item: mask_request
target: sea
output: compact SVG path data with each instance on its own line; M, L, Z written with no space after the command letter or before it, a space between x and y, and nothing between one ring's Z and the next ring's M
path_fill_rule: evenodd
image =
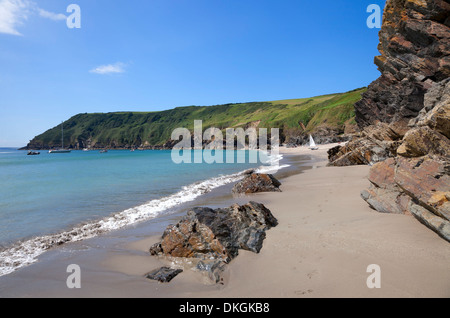
M55 247L66 243L84 240L173 213L175 207L187 202L193 201L219 187L236 182L243 178L247 169L255 169L260 172L271 172L274 162L278 163L282 159L281 155L271 157L257 151L258 162L249 159L256 155L248 150L233 151L234 163L228 163L223 152L224 163L175 163L170 150L147 150L143 151L109 150L106 154L95 151L75 151L63 154L50 154L46 151L41 151L40 155L28 156L26 151L21 151L14 148L0 148L0 276L6 275L35 262L40 255ZM289 165L284 165L277 168L284 168Z

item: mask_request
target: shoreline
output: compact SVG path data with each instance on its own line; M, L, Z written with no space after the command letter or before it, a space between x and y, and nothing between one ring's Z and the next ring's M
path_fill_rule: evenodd
M10 242L0 247L0 277L10 274L19 269L33 264L40 256L48 251L63 245L79 242L107 234L119 230L125 229L150 220L159 218L164 215L176 213L185 206L189 206L200 200L210 197L209 193L226 185L236 182L243 177L246 170L233 171L185 184L173 192L149 200L141 201L135 205L126 206L100 218L92 218L85 221L75 222L65 227L37 235L32 235ZM264 171L271 166L261 166L253 168Z
M63 258L66 252L70 253L72 251L96 249L98 245L103 245L105 249L114 250L116 244L122 244L116 241L116 237L126 237L124 241L135 240L134 236L138 237L151 235L152 234L156 235L162 233L168 224L175 222L184 215L188 209L197 206L201 203L205 206L222 207L224 203L234 199L231 193L231 189L235 182L225 182L221 185L221 175L199 183L203 184L212 180L216 180L220 183L213 186L212 190L206 192L196 198L174 206L155 218L133 223L123 227L79 240L66 242L59 246L55 246L35 256L30 255L30 257L38 259L30 264L18 268L14 271L0 277L0 297L12 295L16 291L15 281L19 281L24 277L40 271L42 266L44 271L50 261L56 258ZM290 160L281 159L289 166L282 170L284 175L289 175L293 173L299 173L298 169L292 169ZM67 229L49 236L48 239L63 237L65 233L71 232L74 230ZM47 236L37 236L24 241L25 243L34 241L38 241L42 238L47 238ZM100 258L91 254L92 262L88 260L86 263L91 263L96 262ZM22 295L28 295L28 291L20 288L17 291ZM244 204L246 199L242 199L236 198L234 202ZM97 250L98 255L102 254L102 250ZM87 222L86 225L81 224L82 227L92 224ZM299 161L298 156L292 157ZM15 248L13 244L9 249ZM52 271L58 271L62 273L60 269ZM236 173L240 175L243 171ZM227 175L224 177L229 177L233 175ZM45 281L40 282L45 285ZM6 292L7 288L11 291ZM101 220L95 222L101 222Z
M366 177L369 170L368 166L338 167L326 167L327 159L326 151L333 145L326 145L313 152L304 147L294 148L280 148L280 153L287 156L310 155L309 159L298 166L309 166L299 173L280 177L282 193L261 193L233 199L233 203L260 202L270 209L279 222L278 226L269 230L260 254L243 251L227 266L224 285L208 285L200 274L187 269L167 285L147 280L142 275L168 262L149 255L148 248L160 239L161 229L184 215L183 211L102 237L94 238L82 243L75 243L47 253L39 262L10 275L0 278L0 297L105 297L200 298L319 297L450 297L450 245L411 216L383 214L373 211L358 195L368 184ZM70 291L66 286L67 266L74 263L80 265L82 272L82 289ZM194 201L191 205L229 206L231 184L221 190L223 195L207 197ZM366 271L369 264L379 264L382 271L382 289L369 289L365 283L369 275Z

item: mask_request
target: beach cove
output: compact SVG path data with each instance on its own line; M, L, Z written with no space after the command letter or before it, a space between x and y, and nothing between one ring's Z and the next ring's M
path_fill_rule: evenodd
M146 279L144 275L168 262L149 255L148 248L160 239L164 227L175 222L188 211L183 211L127 229L77 243L68 244L45 253L37 263L6 276L0 278L0 297L103 297L200 298L321 297L450 297L450 247L447 242L409 215L381 214L371 209L359 195L368 184L367 176L370 166L327 167L327 150L334 145L321 145L319 150L312 152L307 147L281 148L280 152L289 159L304 155L298 167L300 174L280 172L281 192L252 194L244 197L234 198L229 194L232 185L224 186L220 195L201 197L193 202L191 206L227 207L234 203L242 204L253 201L264 204L278 220L279 224L268 231L261 252L257 254L240 250L238 256L226 267L224 284L211 284L201 274L187 269L166 285ZM67 289L66 281L69 274L66 270L70 264L78 264L81 269L81 289ZM368 265L377 264L381 270L381 288L369 288L366 281L371 274L367 272Z

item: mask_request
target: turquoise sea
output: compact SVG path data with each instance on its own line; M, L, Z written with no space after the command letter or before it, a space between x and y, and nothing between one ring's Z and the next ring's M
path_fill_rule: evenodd
M170 213L170 209L180 204L191 201L215 188L242 179L244 171L250 168L266 169L261 163L248 163L249 151L234 151L235 158L245 158L245 163L177 164L171 160L171 150L147 151L109 150L106 154L95 151L73 151L67 154L49 154L43 150L39 156L27 156L26 152L10 148L0 148L0 276L10 273L18 268L33 263L39 255L56 245L86 239L110 231Z

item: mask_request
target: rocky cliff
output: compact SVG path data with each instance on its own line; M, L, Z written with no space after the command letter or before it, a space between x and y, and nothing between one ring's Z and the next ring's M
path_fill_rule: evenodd
M355 104L356 121L361 128L374 124L379 121L387 123L396 123L397 127L405 128L410 119L415 118L423 107L424 95L434 83L442 81L450 76L450 2L442 0L388 0L385 8L382 28L379 34L380 41L378 49L382 55L375 57L375 62L382 76L371 84L361 100Z
M378 163L371 168L369 176L370 187L361 193L363 199L367 201L370 206L379 212L390 213L410 214L450 242L450 89L450 78L442 83L435 84L425 96L425 107L417 118L411 120L410 124L411 128L405 135L397 151L397 156Z
M329 157L331 165L341 166L355 164L372 164L397 155L397 149L407 131L415 125L413 121L425 106L425 94L433 87L450 77L450 0L388 0L385 8L382 28L379 34L380 40L378 48L382 55L375 57L375 63L381 73L380 77L369 85L361 100L355 103L355 120L361 130L347 145L331 151Z
M382 75L371 84L361 100L355 104L356 121L362 131L345 145L334 148L329 151L330 165L339 166L362 164L372 165L369 176L370 187L360 193L370 206L380 212L410 214L450 242L450 63L450 0L387 0L380 37L379 50L381 54L374 59Z

